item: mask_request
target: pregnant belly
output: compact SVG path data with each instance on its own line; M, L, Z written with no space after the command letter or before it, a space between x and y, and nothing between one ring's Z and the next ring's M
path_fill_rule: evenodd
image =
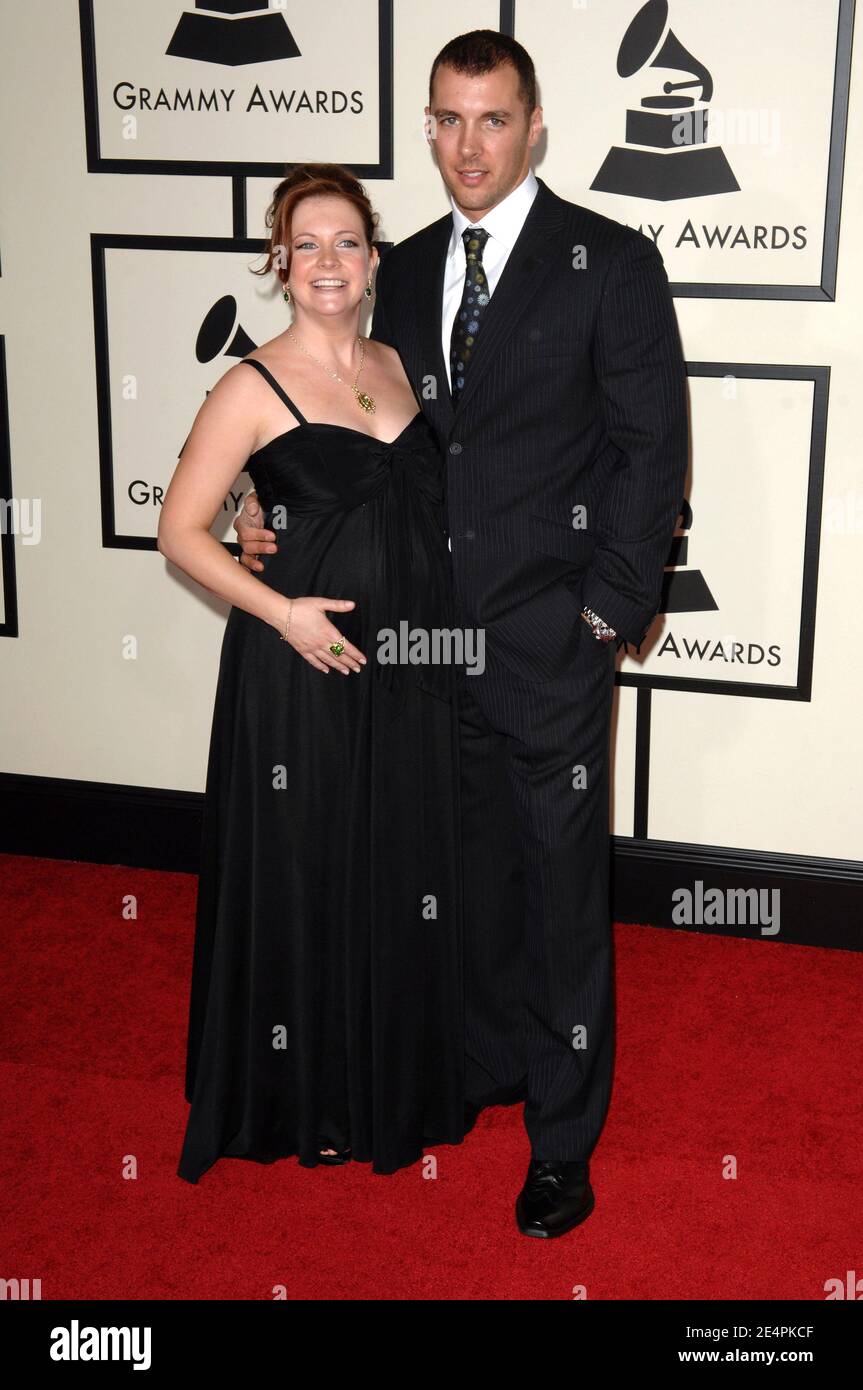
M423 626L447 626L451 624L449 554L444 536L432 517L424 517L396 537L386 535L373 508L359 507L349 512L306 520L303 526L294 524L289 532L277 533L277 553L261 557L265 567L258 577L281 593L294 597L313 596L354 600L355 608L343 612L331 611L326 615L349 639L364 650L383 627L398 630L401 621Z
M312 597L353 600L355 607L349 610L324 609L324 617L371 660L372 646L379 623L376 565L364 507L347 512L307 518L290 518L286 529L275 528L277 553L261 556L264 568L256 577L282 594L295 598ZM265 526L270 519L266 513Z

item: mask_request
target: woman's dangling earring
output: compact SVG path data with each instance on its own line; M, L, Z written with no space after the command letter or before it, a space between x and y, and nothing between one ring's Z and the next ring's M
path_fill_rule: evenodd
M286 282L283 291L283 298L286 303L291 303L291 296L289 288Z
M369 276L368 284L364 292L367 298L371 298L372 294L371 283L371 276Z

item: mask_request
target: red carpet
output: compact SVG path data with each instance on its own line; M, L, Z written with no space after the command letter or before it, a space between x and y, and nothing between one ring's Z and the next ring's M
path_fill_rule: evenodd
M437 1178L424 1178L422 1163L391 1177L372 1175L367 1165L305 1170L292 1158L268 1166L223 1159L194 1188L175 1176L187 1109L181 1089L196 880L190 876L0 855L3 877L2 994L2 1277L42 1279L42 1299L271 1299L282 1285L290 1299L571 1299L577 1285L592 1299L824 1299L825 1280L863 1274L861 1036L863 960L860 955L631 926L617 926L618 1047L612 1109L590 1167L597 1208L585 1225L556 1242L527 1240L516 1232L511 1209L529 1156L518 1107L486 1111L462 1145L437 1149ZM137 919L123 919L123 898L137 897ZM737 1161L737 1180L722 1178L728 1154ZM137 1161L137 1179L123 1178L130 1155Z

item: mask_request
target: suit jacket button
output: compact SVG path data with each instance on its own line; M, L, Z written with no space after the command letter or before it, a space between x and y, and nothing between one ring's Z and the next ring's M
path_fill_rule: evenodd
M459 455L462 451L462 445L458 442L454 442L449 445L449 453L452 455Z

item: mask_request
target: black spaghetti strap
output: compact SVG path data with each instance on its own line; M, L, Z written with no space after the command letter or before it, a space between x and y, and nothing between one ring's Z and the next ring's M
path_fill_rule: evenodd
M263 376L303 426L308 423L305 418L266 366L257 359L246 358L240 360L256 368Z

